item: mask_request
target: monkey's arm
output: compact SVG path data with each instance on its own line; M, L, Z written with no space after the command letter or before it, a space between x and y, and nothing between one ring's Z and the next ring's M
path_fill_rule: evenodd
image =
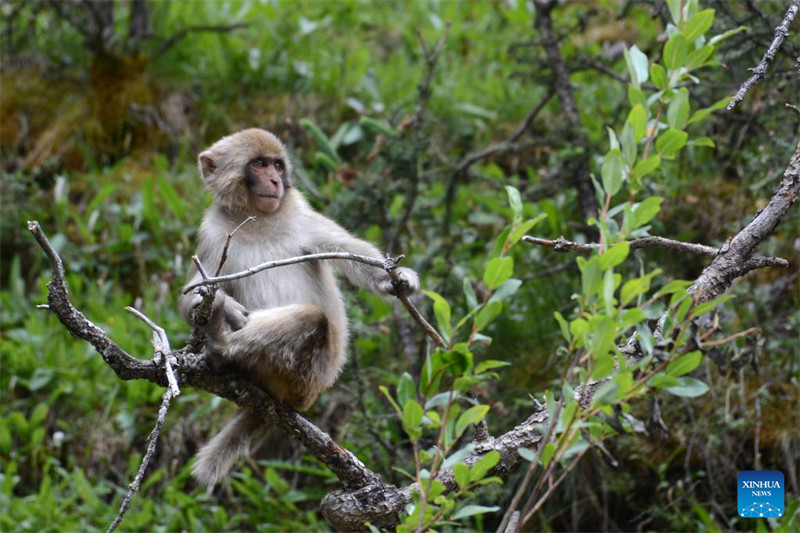
M214 305L224 305L220 302L224 302L226 321L234 331L241 329L247 323L249 312L245 307L232 297L226 293L223 289L219 288L216 293ZM188 324L192 325L192 315L196 306L200 304L202 296L197 288L181 296L179 306L181 315ZM192 266L189 272L187 286L202 281L202 276L197 272L196 267Z
M317 213L313 213L314 221L310 224L315 252L348 252L384 260L385 256L373 245L352 235L336 223ZM343 260L334 262L336 269L347 277L353 284L382 296L395 294L395 289L388 273L384 270L368 265L354 261ZM411 269L401 267L396 270L399 279L403 286L402 290L407 293L412 293L418 291L420 287L419 280L417 273Z

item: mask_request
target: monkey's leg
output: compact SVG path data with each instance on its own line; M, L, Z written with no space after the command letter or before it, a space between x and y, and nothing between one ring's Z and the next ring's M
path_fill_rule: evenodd
M295 408L302 410L308 408L320 393L332 384L339 371L332 362L331 351L332 341L327 317L322 308L311 304L295 304L251 313L245 326L237 331L227 333L224 337L225 345L222 352L223 356L253 371L257 379L273 396Z
M252 436L261 425L259 417L251 412L242 412L233 419L208 443L199 450L192 471L193 476L201 483L207 486L213 486L226 476L238 458L247 451Z

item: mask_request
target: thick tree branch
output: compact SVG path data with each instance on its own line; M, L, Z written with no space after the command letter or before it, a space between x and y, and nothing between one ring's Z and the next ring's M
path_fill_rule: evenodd
M163 371L154 361L148 361L135 358L123 350L119 346L109 339L105 332L96 326L70 304L63 263L61 259L43 232L38 222L32 221L27 223L29 229L45 252L53 268L53 278L48 284L48 309L54 312L59 319L73 336L88 342L101 354L106 362L116 373L119 378L124 380L139 379L147 379L153 381L162 378L166 381Z
M740 277L757 267L752 261L762 261L767 258L752 258L755 248L772 233L791 208L797 201L800 194L800 142L798 142L795 151L776 191L765 208L758 213L749 224L724 244L712 261L704 270L689 290L696 301L708 301L725 292L736 278Z
M774 37L770 45L761 61L753 70L752 76L744 82L736 94L727 106L727 110L731 110L742 101L746 93L761 80L765 77L769 66L773 61L784 40L789 34L789 26L800 8L800 0L793 0L789 7L783 20L779 26L775 28Z

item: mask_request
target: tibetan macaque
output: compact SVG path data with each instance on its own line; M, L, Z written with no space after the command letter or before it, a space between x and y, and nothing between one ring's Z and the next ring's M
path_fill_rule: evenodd
M349 260L307 262L266 270L254 275L221 284L216 294L207 334L209 353L219 361L238 365L276 399L298 410L307 410L319 394L333 385L347 359L348 321L340 291L334 276L334 267L354 284L380 295L396 294L387 271ZM213 195L213 203L205 214L198 232L198 258L211 272L217 268L228 235L250 215L256 220L245 224L235 233L220 275L235 273L264 262L323 252L349 252L381 259L382 255L374 246L349 234L344 228L312 209L302 194L293 188L291 178L292 166L284 146L274 134L260 129L247 129L221 139L199 155L199 167L206 185ZM226 475L238 457L247 450L251 436L263 425L256 415L243 411L199 451L193 472L200 482L212 486ZM419 290L418 276L412 269L398 268L399 290L410 293ZM196 290L182 296L180 307L183 317L191 323L193 311L202 298ZM193 266L188 275L189 285L203 279Z

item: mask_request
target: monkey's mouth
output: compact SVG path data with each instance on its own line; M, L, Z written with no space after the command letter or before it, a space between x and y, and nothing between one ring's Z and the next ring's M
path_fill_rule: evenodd
M267 198L278 199L278 195L274 194L260 193L256 193L256 197L257 196L261 198Z

